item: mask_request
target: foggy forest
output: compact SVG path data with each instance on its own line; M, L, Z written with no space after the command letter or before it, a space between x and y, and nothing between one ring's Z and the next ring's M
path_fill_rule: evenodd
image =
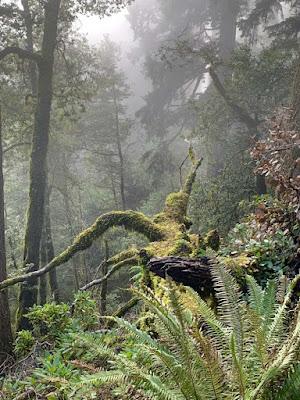
M300 0L0 0L0 400L300 400Z

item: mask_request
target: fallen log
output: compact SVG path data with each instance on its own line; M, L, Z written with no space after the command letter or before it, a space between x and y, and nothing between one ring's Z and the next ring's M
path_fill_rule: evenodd
M153 258L148 262L147 267L152 273L164 279L169 278L173 279L176 282L192 288L201 295L205 295L213 293L213 283L211 273L211 265L215 262L212 258L204 257L191 259L171 256L169 257Z

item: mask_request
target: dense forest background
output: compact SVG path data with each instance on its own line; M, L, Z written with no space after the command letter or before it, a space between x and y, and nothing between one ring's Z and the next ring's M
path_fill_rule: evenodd
M297 291L299 267L299 90L300 86L299 64L300 1L296 0L137 0L133 1L22 0L0 2L0 290L0 356L4 379L0 398L79 399L99 398L136 399L276 399L285 398L278 378L275 397L268 380L285 372L287 377L296 370L299 384L299 316ZM256 383L254 374L245 384L243 374L256 368L256 356L245 366L234 365L241 380L225 390L218 371L214 396L201 397L202 386L190 388L187 383L203 372L199 366L182 378L186 385L181 394L176 389L163 387L163 380L170 372L163 371L159 381L148 382L145 376L116 384L116 377L72 382L71 375L81 371L94 373L105 367L92 361L90 343L97 343L99 359L113 357L103 345L113 348L120 347L114 321L99 322L99 316L127 316L129 321L138 319L137 328L150 334L148 341L132 328L131 333L145 345L165 334L155 319L161 311L157 298L164 304L162 291L170 291L171 314L183 325L165 328L185 348L179 364L188 369L189 359L195 349L193 340L198 340L216 362L209 344L180 331L191 320L181 321L182 306L173 287L162 290L146 266L156 275L193 288L216 311L215 295L220 293L224 316L232 311L249 284L261 312L269 307L263 301L271 300L274 280L279 279L282 302L270 304L269 323L283 303L282 326L291 326L293 347L281 362L267 359L268 351L260 353L263 365L279 369ZM76 354L69 372L60 348L58 357L54 351L59 331L70 330L72 317L85 323L81 337L86 336L86 359ZM172 256L205 265L218 264L209 283L189 264L187 271L173 273L169 263L164 274L151 264L151 258ZM43 373L24 384L25 369L44 368L47 362L67 370L52 373L53 381L47 383ZM212 331L218 326L200 300L194 298L195 306ZM239 323L230 318L224 322L233 325L232 354L243 339L234 333ZM127 348L129 362L143 363L141 354ZM263 328L260 345L278 341ZM297 323L283 317L288 303L295 314ZM84 332L97 330L108 332L103 341ZM236 298L226 304L229 286L236 288ZM116 364L127 377L126 362L118 360ZM36 359L49 351L43 368ZM166 354L164 361L169 368L174 382L178 377L169 365ZM76 391L53 376L78 386ZM126 320L120 320L121 332L127 329ZM255 325L253 313L244 318ZM163 349L152 350L156 355Z

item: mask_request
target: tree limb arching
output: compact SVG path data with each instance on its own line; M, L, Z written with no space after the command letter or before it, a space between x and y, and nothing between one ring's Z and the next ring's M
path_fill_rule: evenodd
M10 46L0 51L0 61L4 59L6 56L11 55L16 55L21 58L23 59L27 59L33 61L34 61L39 65L43 60L42 56L40 54L29 51L25 49L23 49L17 46Z
M111 227L122 226L129 230L142 234L147 237L150 241L162 240L164 238L164 234L157 224L153 223L150 219L146 217L141 213L133 211L118 212L111 212L103 215L98 218L93 225L82 232L76 237L71 245L44 267L38 270L22 275L12 277L0 283L0 290L5 288L27 280L31 278L37 278L47 273L53 269L67 262L78 252L88 249L96 239L100 237Z

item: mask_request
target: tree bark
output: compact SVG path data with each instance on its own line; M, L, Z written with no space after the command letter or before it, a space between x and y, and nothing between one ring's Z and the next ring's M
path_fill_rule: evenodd
M99 311L101 316L105 315L107 307L107 291L108 287L107 280L106 280L101 284L100 289L100 290ZM109 251L108 242L109 241L105 240L105 262L103 263L102 270L102 276L104 276L107 274L108 270L107 260L109 259Z
M148 262L147 267L149 271L164 279L171 278L176 282L192 288L201 295L207 296L213 292L213 283L211 273L211 264L215 261L207 257L201 257L196 259L192 259L177 257L163 257L161 258L153 258Z
M26 31L26 35L27 47L28 51L32 52L33 54L34 50L33 29L33 23L30 9L29 5L28 0L22 0L22 4L24 12L23 15L24 15L24 19ZM37 69L36 64L35 62L31 60L29 66L29 74L32 92L33 96L37 96Z
M0 104L0 282L5 280L7 278L6 265L5 231L5 224L4 201L4 184L3 169L2 136L2 127L1 108ZM9 306L8 299L8 294L7 290L3 290L5 291L0 292L0 361L2 361L6 354L12 352L12 336L11 327Z
M24 250L24 264L29 266L28 272L32 272L37 270L39 266L39 254L43 223L44 219L44 207L47 172L46 163L49 137L50 119L52 99L52 89L54 58L57 36L57 30L60 0L48 0L45 5L44 22L44 28L41 54L42 58L39 64L37 107L35 115L35 119L32 146L30 172L29 206L28 208ZM32 278L22 283L19 299L19 306L17 326L17 330L31 328L29 321L24 315L37 301L37 278Z
M124 160L121 142L120 129L119 111L118 100L116 93L115 86L113 86L113 98L115 110L115 117L116 129L115 133L117 145L119 161L120 165L119 173L120 177L120 192L121 196L122 208L124 210L126 210L125 184L124 173Z
M49 187L47 187L45 201L44 229L45 233L46 248L47 260L48 264L55 256L53 243L52 236L51 222L50 207L50 192ZM56 269L54 269L49 272L49 281L51 293L54 301L59 303L60 299L59 289L57 278Z
M47 300L47 275L44 275L39 278L39 304L42 305L46 304ZM41 243L40 254L40 264L43 266L47 264L46 242L45 232L44 228L43 230Z
M232 72L228 65L226 65L229 61L235 48L236 44L237 18L239 9L238 0L222 0L220 3L220 14L219 41L219 54L221 59L224 64L222 68L221 77L223 82L226 78L230 78Z
M67 185L67 178L65 175L64 180L64 187L62 191L61 189L61 195L62 193L65 209L65 214L69 227L72 237L76 236L75 235L75 231L73 226L72 219L71 208L68 193L69 193ZM79 267L77 258L76 256L72 259L73 279L75 292L77 292L78 291L80 286L79 281ZM63 156L63 164L66 172L67 168L66 161L64 155Z

